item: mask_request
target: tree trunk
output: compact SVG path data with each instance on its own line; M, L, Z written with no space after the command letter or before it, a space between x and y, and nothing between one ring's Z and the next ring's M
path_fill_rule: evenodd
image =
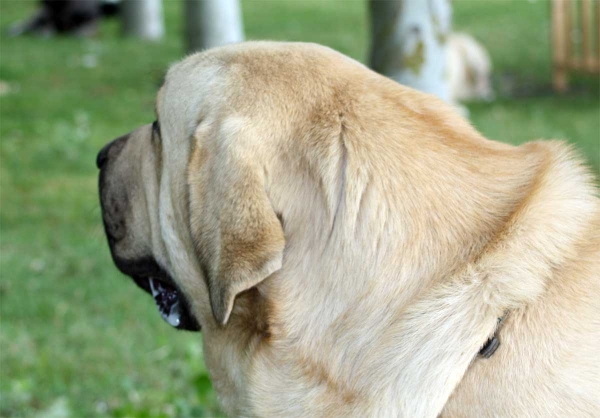
M446 101L450 101L449 83L446 74L446 43L451 27L451 6L449 0L393 0L389 1L369 0L372 41L371 45L370 64L374 70L395 80L402 84L436 95Z
M241 12L241 8L238 0L185 0L184 12L186 45L187 51L189 53L230 43L240 42L244 40L243 27Z
M121 7L121 11L122 27L124 35L151 40L157 40L162 38L164 34L164 20L161 0L123 0Z

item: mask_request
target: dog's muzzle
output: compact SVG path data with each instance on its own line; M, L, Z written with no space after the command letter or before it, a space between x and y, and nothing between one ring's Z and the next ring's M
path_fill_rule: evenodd
M191 313L188 302L172 278L157 262L152 256L131 260L120 257L115 250L116 244L127 236L127 226L123 214L127 208L128 197L125 190L115 195L114 191L106 190L107 186L106 176L110 174L110 160L115 158L125 145L129 135L124 135L105 146L98 155L96 163L100 171L99 184L103 223L110 250L114 263L122 273L131 277L138 286L153 296L156 305L162 318L174 328L195 331L199 331L201 327Z

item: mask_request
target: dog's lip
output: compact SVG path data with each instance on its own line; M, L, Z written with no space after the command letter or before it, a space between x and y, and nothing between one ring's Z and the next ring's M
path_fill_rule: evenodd
M198 331L202 329L191 313L189 306L186 299L170 275L151 257L142 258L137 260L126 260L113 257L115 264L121 272L131 277L138 286L152 296L160 314L163 319L172 326L178 329L193 331Z
M117 257L111 247L111 252L113 256L113 260L118 269L124 274L133 278L134 280L139 279L147 279L148 277L152 277L173 285L173 281L171 277L156 261L153 257L144 257L132 260ZM146 290L150 292L149 287L142 286Z
M153 298L157 308L163 320L175 328L190 331L200 331L201 327L195 318L191 315L188 303L172 280L163 277L159 278L150 276L146 277L136 276L131 276L138 286L149 293Z

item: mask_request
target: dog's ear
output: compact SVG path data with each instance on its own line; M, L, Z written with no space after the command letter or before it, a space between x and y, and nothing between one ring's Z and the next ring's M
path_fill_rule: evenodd
M231 313L236 295L256 285L281 268L285 242L282 226L273 208L266 191L266 173L256 156L239 150L233 151L227 147L221 147L213 156L206 156L207 150L195 151L189 166L191 228L196 247L207 281L213 315L219 324L225 325Z

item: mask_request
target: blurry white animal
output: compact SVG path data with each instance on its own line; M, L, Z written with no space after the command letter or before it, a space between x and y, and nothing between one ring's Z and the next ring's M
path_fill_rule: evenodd
M452 101L456 104L461 101L468 100L483 100L492 101L495 97L491 84L491 74L492 66L490 58L485 48L470 35L463 33L452 33L448 39L447 68L450 86L450 94Z

